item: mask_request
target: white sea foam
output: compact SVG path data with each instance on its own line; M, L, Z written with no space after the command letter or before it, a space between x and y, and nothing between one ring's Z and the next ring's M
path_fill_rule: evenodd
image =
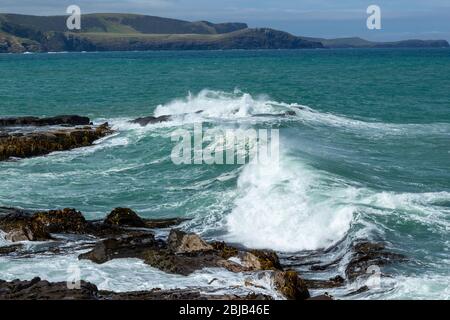
M386 196L369 190L352 188L338 182L333 186L325 184L322 174L302 164L300 159L283 159L279 167L255 163L245 166L240 175L236 192L238 196L232 211L226 219L226 225L229 232L228 238L251 247L268 248L286 251L294 251L327 247L339 240L348 232L355 212L360 207L381 199ZM248 124L248 121L266 121L273 115L272 120L287 110L296 111L296 117L292 118L312 125L322 125L338 127L372 135L401 134L420 131L447 130L448 125L432 124L391 124L359 120L329 113L323 113L299 104L290 104L271 100L266 96L255 97L237 90L231 93L211 90L203 90L196 95L190 94L185 99L177 99L163 105L159 105L154 112L154 116L173 115L172 121L143 127L138 125L121 122L117 124L120 128L136 131L143 135L152 134L170 134L170 128L191 123L206 121L218 124L229 121L236 121L240 124ZM191 187L200 189L213 182L209 181L201 181ZM268 115L269 117L254 117L258 115Z
M250 94L236 90L232 93L210 90L203 90L196 95L190 94L184 99L176 99L167 104L158 106L155 111L155 116L168 115L176 115L195 114L201 111L201 117L220 119L236 119L243 118L258 114L271 114L277 111L279 112L281 108L275 108L266 97L253 98Z
M134 130L144 133L162 128L175 127L200 122L211 122L216 123L236 121L242 124L254 124L262 122L280 121L284 119L291 121L295 119L310 125L322 125L336 127L345 130L356 131L360 134L364 134L373 137L383 137L387 135L395 135L450 134L450 127L449 123L409 124L386 123L371 119L363 120L326 112L321 112L307 106L297 103L288 103L275 101L264 95L256 96L237 90L230 92L204 89L197 94L189 93L187 97L176 99L164 104L158 105L154 112L154 116L172 115L172 119L166 122L158 123L143 127L136 124L129 123L129 119L112 120L120 129L129 130ZM278 117L286 111L294 111L296 115L283 118Z
M408 193L398 193L390 192L368 193L367 190L365 196L360 199L359 205L370 206L373 210L365 209L372 214L388 215L396 215L399 219L411 221L422 224L434 229L439 228L443 232L448 232L450 229L450 223L449 219L450 211L450 192ZM446 206L439 205L446 202Z
M5 239L5 237L6 233L1 230L0 231L0 246L5 246L11 244L11 242Z
M304 164L302 160L289 154L286 148L281 156L279 166L261 163L252 163L228 173L194 183L189 187L172 187L165 190L193 189L198 191L191 198L169 203L161 203L152 207L152 211L183 208L189 200L199 201L206 197L215 198L217 202L194 208L188 213L195 218L184 225L187 229L203 234L217 230L227 230L226 240L240 243L253 248L267 248L290 252L328 247L340 240L351 230L352 223L359 212L384 215L400 215L403 219L414 220L445 232L449 231L450 197L449 192L425 193L408 193L378 192L364 188L349 187L348 183ZM230 93L218 91L204 90L199 93L158 106L154 115L173 115L173 120L144 127L130 123L128 118L109 120L117 134L98 141L95 146L53 156L51 161L65 161L69 158L87 154L109 147L124 147L146 137L169 137L174 128L187 124L206 121L217 125L229 121L244 125L281 119L294 120L314 126L332 126L368 135L438 133L449 133L449 124L393 124L365 121L328 113L322 113L305 106L272 101L266 97L256 97L237 91ZM37 275L52 281L65 281L65 271L70 264L79 263L84 279L96 283L100 288L119 291L144 290L158 287L163 289L204 286L208 286L213 290L224 289L229 293L244 287L245 275L233 274L220 269L208 269L187 277L169 275L148 267L140 261L129 259L115 260L102 265L95 265L87 261L78 262L75 256L56 256L52 258L19 259L5 263L0 259L0 271L4 279L29 278ZM396 290L379 297L415 297L423 291L423 297L448 297L448 286L442 285L443 279L436 277L410 278L396 278ZM364 228L355 231L357 237L366 238L372 231L381 232L390 226L376 226L368 218L359 222ZM207 188L216 182L237 178L238 182L235 190L218 191ZM138 168L140 164L107 169L104 174L115 173ZM267 279L252 279L253 283L266 287L262 292L270 292ZM287 110L296 111L296 116L284 118L275 117ZM35 179L53 178L52 174L36 173ZM168 156L153 160L157 163L166 160ZM65 172L66 178L79 172ZM36 158L25 161L40 161ZM262 114L270 116L254 117Z
M399 276L391 279L385 278L383 280L385 286L389 286L393 289L388 292L382 290L377 293L366 296L366 299L398 299L403 300L407 299L426 300L450 300L450 284L448 280L448 275L438 275L440 274L428 275L426 274L421 276Z
M10 281L16 279L29 280L34 277L38 276L51 282L66 282L69 278L69 271L75 267L80 270L81 279L96 284L100 290L109 290L117 292L124 292L146 290L157 288L165 290L176 289L202 289L204 293L221 294L239 294L243 295L253 292L258 292L271 295L275 297L279 297L272 287L269 276L265 275L246 274L229 272L224 269L204 269L196 272L189 276L169 274L146 265L143 261L136 259L117 259L99 265L86 260L78 260L77 254L61 256L38 256L22 259L8 260L6 264L4 258L0 258L0 268L2 279Z
M342 238L349 229L353 216L354 210L353 206L340 201L351 191L345 188L332 190L321 184L321 176L300 163L284 156L279 166L271 164L251 163L246 166L238 180L237 192L238 196L233 210L226 219L229 233L228 238L233 241L239 242L249 247L260 248L268 248L283 251L295 251L316 249L328 247Z

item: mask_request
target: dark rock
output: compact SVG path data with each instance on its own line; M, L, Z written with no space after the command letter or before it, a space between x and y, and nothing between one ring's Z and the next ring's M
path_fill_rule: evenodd
M143 260L146 264L159 269L165 272L184 275L189 275L198 270L210 267L221 267L233 272L242 272L260 270L268 270L281 269L278 259L275 253L267 251L262 251L254 250L250 251L252 264L240 264L227 260L224 256L224 245L222 246L208 244L197 235L185 233L179 230L172 230L168 238L167 242L160 240L155 240L153 236L148 234L131 234L125 237L120 237L104 240L96 244L95 248L91 251L79 256L80 259L88 259L97 263L103 263L110 260L120 258L138 258ZM250 252L241 252L227 249L227 252L237 252L237 254L244 256Z
M225 260L212 251L196 251L184 254L176 254L172 249L168 247L167 243L161 240L155 240L153 235L139 233L123 237L104 240L96 244L95 248L91 251L80 255L78 259L87 259L97 263L103 263L113 259L122 258L138 258L143 260L146 264L159 269L165 272L184 275L188 275L198 270L208 267L226 267L232 263Z
M276 114L268 113L258 114L252 115L255 117L270 117L268 118L275 117L281 117L294 116L297 114L293 111L285 111L287 112Z
M157 117L151 116L150 116L138 118L134 120L130 121L131 123L138 124L142 126L145 126L149 124L153 124L157 123L166 122L171 120L171 116L169 115L165 115Z
M82 213L73 209L54 210L42 212L25 211L20 209L12 208L0 208L0 229L6 233L6 239L14 242L21 241L43 241L53 239L50 234L67 234L90 235L101 238L108 238L132 234L132 232L124 227L158 228L173 225L186 220L177 218L169 219L145 220L139 217L135 212L129 209L118 208L112 211L104 221L86 221ZM149 229L147 233L151 233Z
M93 261L95 263L101 264L113 259L126 258L141 258L144 253L144 251L152 248L161 246L160 242L156 241L153 234L145 233L136 233L136 234L118 238L107 239L99 242L96 244L93 250L80 255L78 259L85 259Z
M55 151L64 151L92 145L95 141L114 132L110 128L107 123L97 127L88 126L83 128L54 130L43 132L37 132L22 134L9 134L5 137L0 137L0 161L8 159L12 157L19 158L25 158L45 155Z
M67 283L50 283L39 278L35 278L30 281L24 281L16 280L8 282L0 280L0 300L78 300L88 300L97 299L98 290L96 286L87 282L81 281L80 285L80 289L68 289Z
M244 300L273 300L272 297L266 295L251 293L245 296L229 295L210 295L201 293L198 291L183 289L163 290L155 289L150 291L116 293L106 292L104 291L100 292L100 299L113 300L219 300L223 301Z
M30 117L1 118L0 119L0 127L13 126L42 126L65 125L77 126L80 125L89 125L91 120L87 117L85 117L74 115L61 115L63 116L58 116L46 118Z
M98 220L94 221L88 221L88 223L86 231L86 235L89 235L94 236L101 239L115 237L123 235L126 235L128 231L121 227L112 225L106 224L102 221L96 221Z
M340 262L342 261L343 256L341 256L336 259L328 263L324 264L315 264L310 267L310 270L315 271L323 271L328 269L331 267L335 266Z
M239 250L236 248L232 246L228 245L224 242L212 242L211 244L213 248L213 249L217 251L219 256L226 260L239 254Z
M368 268L372 266L376 266L380 267L384 265L392 263L401 261L405 261L405 256L397 253L393 253L385 250L384 244L379 243L362 242L356 243L353 247L353 255L349 263L347 264L345 272L347 278L351 281L357 278L362 275L368 275L367 272Z
M363 286L358 289L347 294L345 295L347 296L351 296L360 294L366 292L370 290L368 286Z
M133 210L126 208L116 208L105 218L104 223L108 225L120 226L131 227L135 227L139 228L146 227L146 224L143 219L138 216Z
M20 241L24 240L35 241L43 241L48 240L52 238L48 232L46 231L45 226L39 223L34 223L33 216L26 212L18 210L16 211L10 209L6 215L0 215L0 229L6 233L6 237L10 240Z
M39 212L35 213L32 217L34 224L42 225L44 230L48 233L61 233L78 234L82 234L86 233L87 228L88 224L81 212L77 211L74 209L67 208L62 210L53 210L45 212Z
M73 209L54 210L46 212L37 212L33 214L19 210L9 209L9 213L0 216L0 229L6 232L6 239L12 241L43 241L52 239L51 233L62 233L81 234L86 233L88 224L81 213Z
M156 248L152 248L152 249L144 251L142 257L145 263L167 273L179 274L181 275L188 276L194 272L205 268L222 267L234 272L243 271L243 268L236 264L223 259L213 252L206 252L202 251L189 254L174 254L171 250Z
M69 289L66 282L51 283L39 278L35 278L29 281L14 280L10 282L0 280L0 300L271 300L272 298L268 296L257 294L248 294L247 296L225 295L207 295L195 290L180 289L166 290L154 289L150 291L128 292L124 292L118 293L104 290L100 291L95 285L81 280L79 288Z
M310 295L306 284L304 280L300 278L297 272L292 270L286 271L275 271L273 275L273 280L274 288L283 295L286 299L291 300L304 300L310 298Z
M322 295L321 295L313 297L306 299L307 300L312 300L325 301L329 301L334 300L333 297L326 294Z
M324 280L304 279L304 280L306 284L309 289L323 289L341 287L345 284L345 279L340 276L335 276L337 277L331 278L328 280Z
M146 228L155 229L162 229L167 228L178 225L184 222L189 220L190 219L180 218L168 218L164 219L143 219L145 224Z
M0 256L2 255L6 255L17 252L23 248L23 245L21 244L13 244L15 245L3 246L5 247L0 247Z

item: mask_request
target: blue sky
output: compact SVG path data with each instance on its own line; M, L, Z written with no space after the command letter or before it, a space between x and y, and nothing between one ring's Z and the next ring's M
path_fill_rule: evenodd
M190 20L208 20L214 22L246 22L252 27L270 27L290 32L297 35L328 37L360 36L372 40L396 40L413 38L430 39L445 39L450 40L450 0L291 0L224 0L220 1L212 0L0 0L0 12L8 12L41 15L63 15L67 6L73 4L79 5L84 13L93 12L125 12L146 14ZM382 30L367 30L366 25L366 8L373 3L381 7L382 13Z

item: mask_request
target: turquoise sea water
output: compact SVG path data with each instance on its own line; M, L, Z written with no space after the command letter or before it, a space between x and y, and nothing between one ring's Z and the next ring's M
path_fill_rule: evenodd
M101 218L117 206L134 208L140 215L151 217L187 216L194 219L183 227L213 239L223 239L251 247L275 249L284 257L303 256L306 251L334 247L333 253L320 255L318 259L325 262L346 253L352 240L367 239L386 242L392 250L409 256L408 262L381 269L392 276L384 279L382 288L361 294L355 298L449 298L450 254L450 49L378 49L374 50L336 50L80 53L13 55L0 55L0 116L77 114L89 116L97 123L108 121L118 132L91 147L25 160L0 163L0 206L12 206L32 209L77 208L90 218ZM280 165L173 165L170 156L172 148L171 133L180 128L190 129L198 121L210 128L280 128ZM81 268L85 278L105 288L124 290L201 284L220 271L206 271L181 280L152 270L138 261L124 260L97 266L83 262ZM37 274L46 279L61 280L74 257L34 257L33 263L17 260L0 259L0 279L29 278ZM138 127L127 120L156 113L178 115L168 123ZM310 276L327 278L343 272L345 259L333 270ZM224 272L222 286L240 282L236 277ZM281 118L275 115L288 110L295 110L297 115ZM353 288L348 287L332 292L341 298ZM299 270L306 276L311 274L300 266ZM274 116L251 117L258 114L270 114Z

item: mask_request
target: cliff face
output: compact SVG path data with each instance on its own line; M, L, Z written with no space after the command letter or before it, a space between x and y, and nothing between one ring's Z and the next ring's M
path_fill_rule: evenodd
M226 23L216 24L205 21L191 22L157 17L127 14L90 14L82 16L82 29L75 32L69 32L66 27L66 16L43 17L9 14L0 14L0 53L42 52L57 51L118 51L141 50L211 50L234 49L291 49L314 48L367 48L390 47L449 47L448 41L443 40L431 41L413 40L384 43L375 43L358 38L328 39L297 37L285 32L266 28L250 29L243 23Z
M245 29L225 34L211 35L135 35L131 36L111 35L106 37L100 34L69 34L67 43L70 50L81 51L88 51L92 50L99 51L116 51L139 50L215 50L238 49L290 49L313 48L323 48L321 43L303 40L284 32L268 29Z

